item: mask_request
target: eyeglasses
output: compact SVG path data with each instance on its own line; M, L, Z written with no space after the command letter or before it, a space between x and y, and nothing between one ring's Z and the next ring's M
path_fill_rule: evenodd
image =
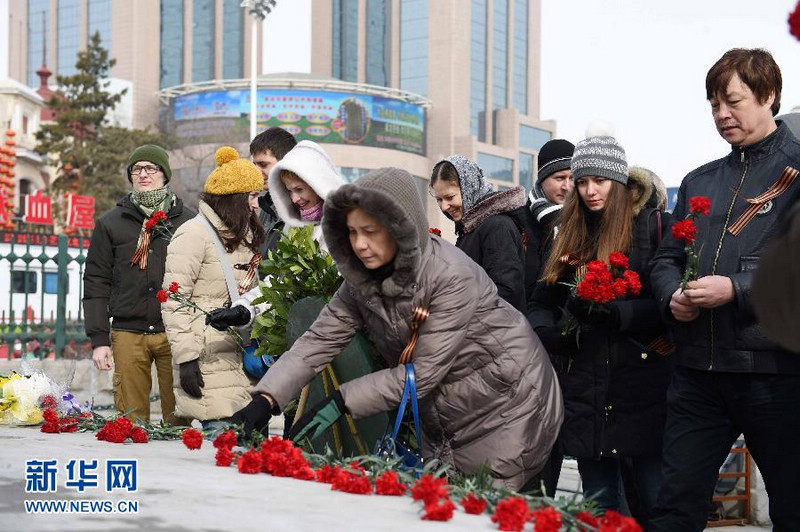
M153 175L160 171L160 167L156 166L148 166L136 165L131 168L131 175L139 175L143 170L149 175Z

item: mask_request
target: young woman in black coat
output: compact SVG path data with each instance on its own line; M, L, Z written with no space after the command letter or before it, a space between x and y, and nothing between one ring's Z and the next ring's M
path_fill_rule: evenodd
M621 460L630 458L643 527L655 503L661 482L661 450L666 411L666 393L671 371L661 320L649 286L649 262L668 223L667 215L654 208L656 200L652 180L645 171L629 176L625 153L613 137L591 137L580 142L573 155L572 170L575 188L568 196L561 215L560 230L536 291L530 321L549 352L567 358L568 371L562 380L565 405L565 418L560 437L565 455L576 457L583 482L584 496L595 500L602 509L619 510L622 506ZM568 283L575 283L578 268L597 258L608 263L610 254L616 251L629 256L629 269L638 272L642 285L639 295L614 300L606 304L589 304L572 295ZM578 321L578 329L564 336L564 309Z
M460 155L453 155L439 162L434 166L431 177L431 192L444 214L455 222L457 237L456 246L483 268L494 282L500 296L521 312L525 312L527 308L525 285L525 264L523 238L525 223L523 210L526 202L525 189L520 186L501 192L494 192L476 163Z

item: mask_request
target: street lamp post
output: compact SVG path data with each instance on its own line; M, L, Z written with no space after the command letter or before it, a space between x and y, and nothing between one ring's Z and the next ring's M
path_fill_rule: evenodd
M257 130L257 52L257 31L259 22L263 22L267 14L269 14L276 4L276 0L243 0L240 6L247 9L251 17L251 69L250 98L251 102L250 109L250 141L256 136Z

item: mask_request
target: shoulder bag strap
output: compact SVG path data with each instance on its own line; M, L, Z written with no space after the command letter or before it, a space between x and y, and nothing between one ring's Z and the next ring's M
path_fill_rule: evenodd
M231 302L232 304L238 297L238 289L227 253L218 235L209 221L202 213L198 213L197 217L203 222L209 233L216 249L221 267L224 275Z
M407 403L410 402L412 411L413 418L418 449L422 450L422 441L420 427L421 427L416 384L415 372L412 362L405 364L405 381L402 398L398 407L398 411L392 435L392 440L396 442L405 412Z

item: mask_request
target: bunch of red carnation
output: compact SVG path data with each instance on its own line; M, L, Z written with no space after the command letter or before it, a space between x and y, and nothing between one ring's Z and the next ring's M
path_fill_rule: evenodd
M315 475L308 462L303 455L301 450L293 445L291 441L283 439L274 435L273 437L261 443L262 466L261 470L274 476L283 477L288 477L303 480L315 480Z
M498 524L498 529L504 531L521 531L531 516L531 512L526 500L521 497L512 496L499 501L496 507L495 512L491 519L494 522Z
M145 231L152 232L155 227L162 221L166 222L168 218L166 213L162 209L154 212L145 224Z
M375 493L379 495L392 496L397 496L404 495L407 490L407 486L400 482L398 473L394 471L386 471L376 478L375 483Z
M706 216L710 215L711 201L707 196L694 196L689 199L689 212L684 220L676 222L672 227L672 234L674 238L684 242L684 248L687 259L686 269L682 278L681 286L684 290L689 282L696 279L698 274L699 252L695 250L695 242L698 230L694 220L700 216Z
M411 494L414 501L422 501L424 505L423 520L442 521L447 521L452 518L455 506L450 499L447 487L447 480L444 478L436 478L429 474L425 474L414 485L411 489Z
M365 470L358 461L354 461L347 465L347 468L340 468L338 474L335 475L331 483L332 490L355 494L360 494L364 495L372 493L372 486Z
M557 509L547 506L541 506L540 508L532 512L528 519L534 523L534 532L557 532L561 529L562 521L562 515Z
M149 437L145 429L139 426L135 426L128 418L122 417L115 420L108 421L95 436L98 440L116 443L123 443L129 438L135 443L148 443Z
M43 412L44 422L40 429L41 432L48 433L63 433L67 432L71 433L77 431L81 420L87 419L91 419L92 415L89 413L83 413L78 416L60 416L56 409L52 407L48 407ZM49 404L49 401L43 401L43 404Z
M586 266L586 273L583 279L578 284L576 290L577 295L583 300L601 304L607 303L615 299L628 295L637 296L641 289L641 282L637 272L627 269L629 264L628 257L619 252L612 252L609 257L610 265L600 259L589 262Z

